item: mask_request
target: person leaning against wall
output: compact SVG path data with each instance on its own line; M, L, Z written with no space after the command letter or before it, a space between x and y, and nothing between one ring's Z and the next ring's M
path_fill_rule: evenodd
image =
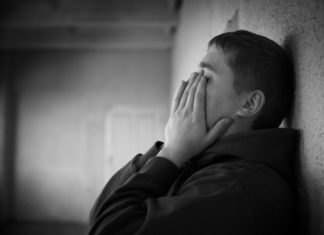
M292 63L285 51L275 42L263 36L242 30L218 35L210 40L207 52L199 64L200 70L193 73L187 81L182 81L174 97L170 115L165 131L165 142L157 142L144 154L138 154L112 177L104 188L91 211L89 235L116 234L169 234L218 234L223 235L236 234L272 234L281 235L294 234L295 194L292 164L297 131L289 128L279 128L280 124L288 113L292 102L294 91L294 75Z

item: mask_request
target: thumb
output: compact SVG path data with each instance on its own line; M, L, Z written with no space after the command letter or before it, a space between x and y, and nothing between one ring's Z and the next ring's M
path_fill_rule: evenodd
M222 136L229 127L233 124L234 120L231 118L230 118L227 117L220 120L216 123L214 125L209 131L207 134L206 139L206 145L209 146Z

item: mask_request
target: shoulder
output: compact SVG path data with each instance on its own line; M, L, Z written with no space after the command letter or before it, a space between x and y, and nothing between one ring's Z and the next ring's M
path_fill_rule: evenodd
M253 208L249 200L241 183L237 178L233 166L226 164L213 164L198 170L185 180L179 190L177 196L181 197L184 200L191 198L195 198L196 206L203 209L207 213L219 230L219 233L234 234L241 232L245 234L255 234L256 228L256 220Z
M273 169L269 166L259 162L242 159L242 160L212 164L197 171L188 178L186 182L186 188L197 188L195 192L203 192L207 190L210 194L218 194L224 196L216 198L227 198L222 203L230 204L234 203L237 208L237 202L245 204L245 212L250 211L253 215L259 231L269 234L264 231L272 231L272 234L284 234L285 231L289 231L294 221L294 210L295 205L294 198L294 194L286 180L282 177ZM242 209L239 213L243 213Z
M202 193L209 193L213 194L226 193L237 191L235 192L242 191L243 193L243 188L240 181L238 180L235 171L239 168L230 163L218 163L216 164L212 164L204 167L200 167L193 173L183 182L179 192L193 193L193 192L197 194Z
M247 194L257 194L256 196L260 194L272 195L278 193L281 197L283 193L289 194L292 192L291 187L285 179L271 167L265 164L256 161L237 158L239 159L211 164L196 171L186 180L186 183L210 183L216 186L223 185L228 187L230 185L236 185Z
M259 162L242 159L233 161L215 163L200 169L195 172L189 177L185 181L180 189L182 192L199 194L200 193L221 194L232 194L237 197L245 197L250 205L257 208L264 208L265 204L270 210L273 205L279 206L278 205L283 204L290 205L294 196L290 185L273 169L269 166Z

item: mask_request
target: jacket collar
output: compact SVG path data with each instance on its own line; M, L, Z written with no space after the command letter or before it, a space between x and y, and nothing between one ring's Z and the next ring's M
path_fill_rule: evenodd
M293 129L285 128L276 128L270 129L256 130L230 135L223 138L197 156L197 161L195 161L197 165L208 165L214 161L216 157L227 155L248 159L263 163L271 167L290 182L293 182L292 163L295 152L295 146L298 135L298 131Z

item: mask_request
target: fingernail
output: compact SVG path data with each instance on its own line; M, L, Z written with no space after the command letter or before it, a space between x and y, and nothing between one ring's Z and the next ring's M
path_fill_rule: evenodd
M198 73L197 72L193 72L191 78L193 79L197 77Z

